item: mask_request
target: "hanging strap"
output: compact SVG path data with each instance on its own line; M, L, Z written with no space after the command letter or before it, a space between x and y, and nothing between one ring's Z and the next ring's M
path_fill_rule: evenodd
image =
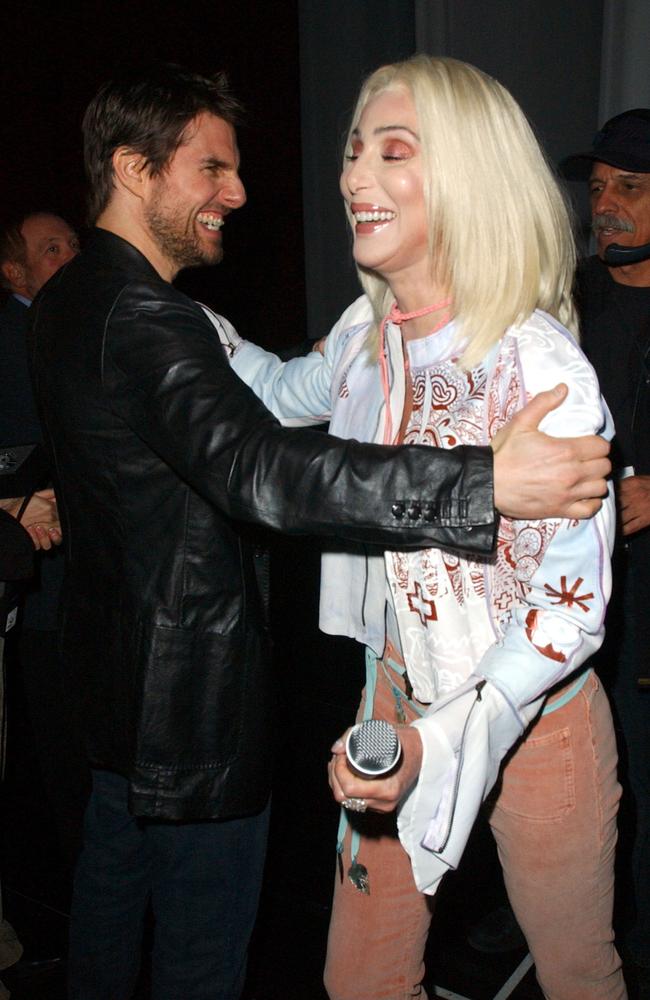
M392 417L390 403L390 391L386 345L386 330L388 322L399 326L411 319L417 318L436 311L451 304L451 298L448 297L434 304L415 311L403 313L394 301L391 308L381 324L380 329L379 361L380 365L381 379L386 411L383 444L394 444ZM432 329L429 333L435 333L449 321L450 315L447 311L441 319Z

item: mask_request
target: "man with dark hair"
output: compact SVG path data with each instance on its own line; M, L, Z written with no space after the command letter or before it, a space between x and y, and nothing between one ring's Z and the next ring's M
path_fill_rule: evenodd
M560 166L565 178L588 182L596 253L582 262L577 275L577 297L584 347L597 372L603 393L614 415L616 434L612 452L617 473L616 488L620 519L619 543L614 564L614 590L607 620L607 637L599 655L602 676L608 679L620 730L625 796L621 817L622 861L630 862L634 892L621 893L627 909L623 940L627 953L641 968L647 990L650 986L650 625L648 610L650 591L650 108L630 109L609 120L596 135L591 149L566 158Z
M209 81L167 65L144 76L105 85L84 116L85 150L97 226L82 254L61 271L36 301L31 344L36 388L47 430L65 533L67 564L62 642L94 772L71 918L71 998L127 1000L137 974L143 915L150 898L154 913L153 990L156 1000L231 1000L239 996L261 880L267 828L273 693L268 668L268 643L245 522L390 546L454 545L487 554L494 542L495 507L516 516L593 513L605 488L606 445L598 439L552 441L534 430L542 415L563 400L563 391L539 396L494 445L494 496L490 448L398 449L339 441L308 430L285 431L229 368L225 353L202 310L169 284L183 266L219 261L226 217L245 202L232 115L234 107L221 76Z
M241 106L230 92L226 76L220 72L209 78L193 74L176 65L171 72L153 66L148 76L146 71L127 74L102 86L86 111L83 122L85 167L89 183L89 221L93 223L108 205L114 189L112 155L118 145L126 145L143 156L143 162L152 177L160 177L183 139L185 125L202 113L207 113L235 127L241 112Z

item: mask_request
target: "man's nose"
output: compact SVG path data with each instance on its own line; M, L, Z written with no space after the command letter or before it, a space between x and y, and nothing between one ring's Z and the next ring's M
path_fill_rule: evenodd
M220 197L223 203L227 205L230 209L235 209L243 206L247 200L245 188L238 174L227 179L220 193Z
M598 193L592 196L591 205L593 214L615 213L618 207L618 203L613 188L606 184Z

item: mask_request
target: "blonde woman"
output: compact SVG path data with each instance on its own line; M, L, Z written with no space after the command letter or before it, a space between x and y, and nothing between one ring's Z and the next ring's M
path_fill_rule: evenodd
M368 676L358 718L385 718L400 728L401 764L388 778L365 782L348 768L341 739L334 746L329 771L334 798L344 806L339 841L342 874L336 881L325 981L331 1000L425 997L423 956L431 915L430 901L444 873L458 864L481 802L499 781L490 817L512 906L529 943L544 996L558 1000L625 997L625 989L611 929L618 789L614 736L606 697L586 661L602 641L613 525L611 497L592 520L501 520L494 556L475 560L449 548L411 552L343 551L326 555L322 568L321 628L354 637L367 646ZM564 201L522 111L504 88L476 68L453 60L420 56L378 70L363 84L349 133L341 183L363 295L345 312L326 341L324 356L301 359L284 365L248 343L236 344L232 364L283 417L331 415L331 432L365 441L422 443L441 447L488 443L533 395L562 381L570 388L565 403L546 417L541 428L557 436L613 432L593 372L576 343L571 289L575 259L570 224ZM444 524L451 511L431 508L423 515ZM404 518L423 514L395 501Z

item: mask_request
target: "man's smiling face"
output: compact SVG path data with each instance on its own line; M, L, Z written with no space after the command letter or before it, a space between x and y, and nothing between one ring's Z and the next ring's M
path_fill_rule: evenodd
M156 245L175 272L185 267L215 264L222 258L222 229L227 214L245 203L246 195L239 174L239 156L234 129L229 123L209 113L201 113L189 123L181 143L160 175L153 178L145 210L145 220Z

